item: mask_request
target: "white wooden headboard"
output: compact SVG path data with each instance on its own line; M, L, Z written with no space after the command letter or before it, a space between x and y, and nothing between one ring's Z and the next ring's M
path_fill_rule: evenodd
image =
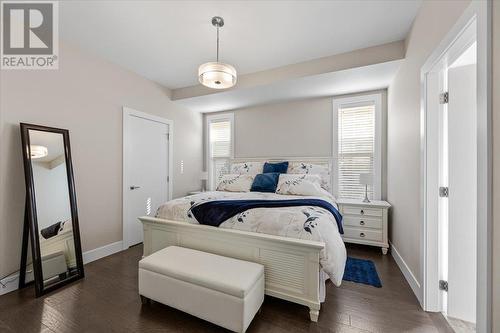
M261 163L269 162L273 163L287 161L289 162L289 170L293 169L295 166L295 170L299 165L303 164L306 166L311 165L315 165L323 167L327 170L327 174L320 174L324 186L329 192L333 192L333 174L332 170L333 164L333 159L330 157L266 157L255 157L251 158L245 157L247 158L234 158L230 160L230 171L233 164L251 162L263 162ZM293 172L296 173L303 173L301 172Z

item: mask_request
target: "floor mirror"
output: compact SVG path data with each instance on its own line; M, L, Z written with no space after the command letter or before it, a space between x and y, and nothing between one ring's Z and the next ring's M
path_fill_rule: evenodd
M84 277L84 271L80 239L78 217L69 135L68 130L37 125L20 123L26 188L26 199L19 286L23 288L34 279L36 297L40 296L69 283ZM31 259L28 254L28 248L31 248Z

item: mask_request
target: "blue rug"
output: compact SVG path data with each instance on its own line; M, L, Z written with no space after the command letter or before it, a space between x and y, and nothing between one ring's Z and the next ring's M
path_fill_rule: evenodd
M359 259L355 258L347 257L347 260L343 280L370 285L378 288L382 287L375 265L372 260Z

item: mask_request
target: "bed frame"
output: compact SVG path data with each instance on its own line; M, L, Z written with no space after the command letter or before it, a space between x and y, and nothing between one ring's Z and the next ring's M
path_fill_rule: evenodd
M43 237L40 237L40 247L44 249L41 254L44 255L56 252L63 252L65 257L66 263L69 268L73 268L77 266L73 235L73 228L66 228L55 236L48 239L44 239Z
M319 262L320 254L325 245L323 242L311 241L230 229L216 228L210 226L193 224L145 216L138 219L143 223L144 237L144 257L168 246L180 246L249 261L260 263L265 266L265 294L310 307L310 319L314 322L318 321L321 299L319 290L325 286ZM327 164L331 171L331 158L311 158L293 159L289 158L277 159L265 159L249 158L232 160L231 163L257 161L280 161L284 160L318 164Z
M320 305L320 271L319 258L320 252L325 246L323 242L303 240L237 230L225 229L149 217L139 217L144 227L144 257L168 246L180 246L258 263L265 266L265 294L307 306L310 310L310 319L315 322L318 320Z

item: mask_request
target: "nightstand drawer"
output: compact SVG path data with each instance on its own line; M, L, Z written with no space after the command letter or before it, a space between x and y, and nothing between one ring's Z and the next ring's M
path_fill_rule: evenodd
M344 215L344 217L343 221L345 226L358 227L365 228L378 229L382 229L383 225L382 218L369 217L365 216L358 216Z
M357 206L349 206L345 205L344 207L343 205L343 212L341 212L345 215L352 215L371 216L382 217L383 215L383 210L378 208L369 208Z
M360 229L356 228L344 227L344 238L373 241L382 242L383 240L383 232L381 231L372 230L368 229Z

